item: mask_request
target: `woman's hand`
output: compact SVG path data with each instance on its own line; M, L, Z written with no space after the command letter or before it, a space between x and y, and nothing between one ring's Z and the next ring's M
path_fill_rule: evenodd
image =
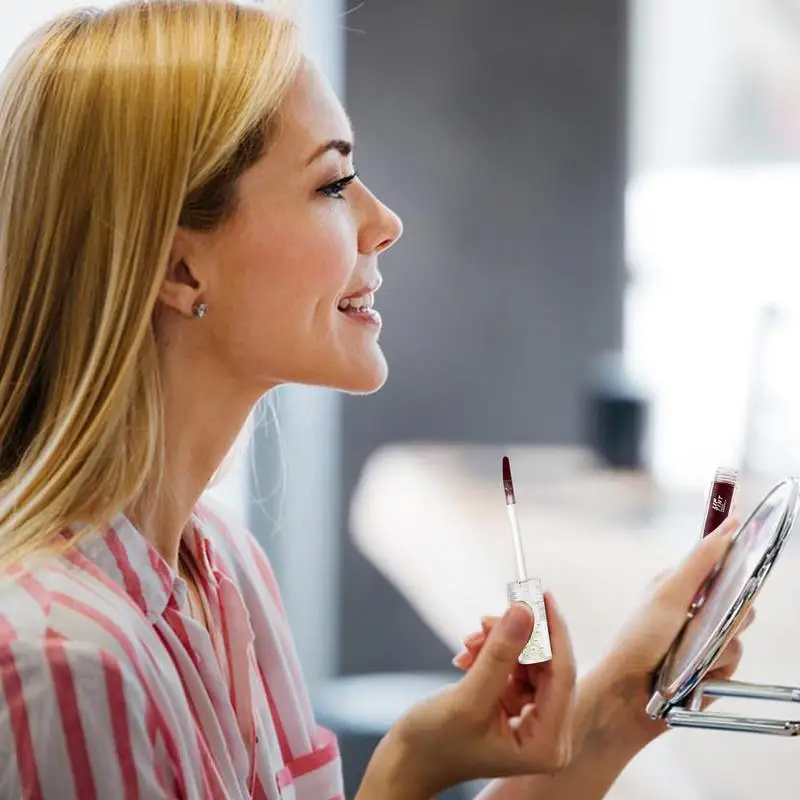
M687 612L697 592L727 550L737 523L729 519L718 531L702 540L678 567L659 576L653 584L650 594L619 635L610 653L594 672L595 683L608 693L608 703L615 706L598 715L598 720L612 721L616 736L627 736L642 746L666 730L665 723L651 719L644 710L652 692L653 676L686 620ZM737 635L719 657L707 677L722 680L730 678L738 666L742 655L741 633L752 623L755 613L751 610L743 622ZM463 670L470 670L497 618L487 617L482 620L482 630L464 638L465 651L454 658L454 664Z
M418 705L405 715L384 739L369 766L357 800L369 798L429 798L446 788L475 778L536 773L554 773L564 768L570 759L576 668L566 625L550 595L545 598L553 655L549 662L528 667L519 666L518 658L530 635L534 619L526 606L513 605L481 641L480 652L476 652L468 674L457 684Z
M731 536L738 526L736 519L729 519L712 534L701 541L676 569L664 573L654 581L651 591L644 604L623 629L604 664L609 675L617 675L615 683L621 704L622 718L626 720L632 734L643 736L646 743L666 730L665 722L652 720L645 712L645 707L652 694L653 675L686 621L687 612L698 591L724 556L731 543ZM739 665L743 650L740 636L755 618L755 612L751 609L734 638L721 654L707 676L710 679L725 680L731 678ZM704 707L715 700L706 699Z

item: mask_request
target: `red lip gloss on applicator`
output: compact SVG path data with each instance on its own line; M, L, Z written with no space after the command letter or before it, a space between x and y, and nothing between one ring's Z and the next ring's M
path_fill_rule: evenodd
M513 539L517 572L517 580L507 584L507 595L509 603L524 603L530 608L534 616L534 626L530 637L518 660L522 664L534 664L549 661L552 657L552 653L547 622L541 579L537 577L528 578L516 509L516 503L509 458L504 456L502 464L503 470L503 481L506 503Z

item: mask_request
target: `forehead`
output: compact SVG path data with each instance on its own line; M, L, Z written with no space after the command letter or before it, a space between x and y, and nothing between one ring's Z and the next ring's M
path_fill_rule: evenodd
M315 65L304 58L281 106L279 117L279 133L272 149L274 155L294 156L292 160L307 160L316 148L328 141L336 139L352 140L352 131L350 123L341 103L327 80Z

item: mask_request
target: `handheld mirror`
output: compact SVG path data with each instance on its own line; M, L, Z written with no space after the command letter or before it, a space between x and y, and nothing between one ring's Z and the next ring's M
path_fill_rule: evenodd
M654 719L664 719L670 727L683 727L750 732L789 736L800 735L800 708L797 720L760 718L702 711L703 698L712 696L800 703L800 688L746 683L739 681L710 681L705 679L716 658L735 635L743 619L770 574L790 535L800 509L800 480L789 478L776 485L761 501L735 534L728 552L709 582L703 603L687 621L671 648L656 676L653 694L647 706L647 713Z

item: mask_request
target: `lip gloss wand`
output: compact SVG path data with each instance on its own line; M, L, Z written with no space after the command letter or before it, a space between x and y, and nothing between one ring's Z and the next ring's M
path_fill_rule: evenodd
M528 577L516 508L516 502L509 458L504 456L502 464L503 481L507 510L510 523L514 547L517 575L517 579L507 584L508 603L524 603L530 608L534 616L534 626L530 637L518 660L522 664L533 664L551 661L552 655L541 578L537 577Z

